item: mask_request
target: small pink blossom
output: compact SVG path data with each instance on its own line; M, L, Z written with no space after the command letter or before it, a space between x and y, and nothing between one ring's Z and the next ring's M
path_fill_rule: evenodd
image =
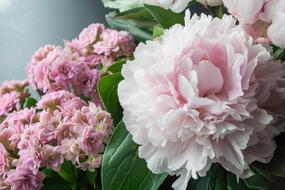
M91 99L97 102L94 103L100 104L99 99L97 92L97 83L100 76L100 75L99 71L94 69L92 70L88 69L90 68L85 65L82 65L78 74L74 79L75 88L74 90L75 94L82 94L88 97L89 97L93 98Z
M34 109L26 109L28 108L9 114L5 120L0 124L0 136L1 142L9 142L10 147L11 149L15 149L18 145L19 141L21 140L21 136L25 129L26 128L31 124L37 120L36 110Z
M132 37L129 33L122 31L118 31L109 29L105 29L104 25L98 24L91 24L81 32L78 39L75 39L70 42L68 41L65 42L65 45L78 55L84 59L86 64L91 68L96 68L100 63L107 67L111 65L115 61L121 58L127 58L131 57L136 46Z
M84 170L84 171L88 170L91 171L95 171L95 169L100 167L102 159L102 155L97 155L96 157L90 156L89 155L88 159L79 165L80 169Z
M90 52L89 48L91 48L93 44L101 40L102 37L101 36L105 29L104 25L100 24L90 24L87 28L83 29L81 33L79 34L79 38L77 39L75 39L70 42L66 41L66 45L69 47L78 51L83 55L85 55L89 53Z
M29 96L30 95L28 90L27 88L29 84L28 80L19 81L15 81L14 80L10 81L5 81L3 82L1 87L0 88L0 95L6 94L7 93L16 92L20 94L20 98L23 99Z
M85 103L85 102L73 94L67 91L61 90L59 91L48 93L43 96L42 97L37 104L38 108L43 109L47 109L52 110L59 109L66 113L71 113L73 109L79 109L86 104ZM68 106L68 102L70 101L73 102L74 107L72 107Z
M4 115L15 110L21 109L20 108L20 98L19 93L15 92L10 92L12 93L7 93L3 95L0 96L0 115Z
M102 41L98 42L93 45L94 50L92 51L97 54L106 56L104 65L107 66L111 65L112 62L121 58L127 57L131 57L136 46L130 34L124 31L117 31L109 29L106 29L102 36Z
M82 133L79 138L78 141L83 151L87 153L85 154L89 154L95 156L99 153L102 153L104 149L104 134L103 134L96 130L96 128L91 126L92 127L85 127L82 132Z
M43 46L45 47L40 48L36 51L32 57L31 61L27 66L27 74L30 82L33 87L44 91L45 90L48 83L47 75L46 75L48 71L48 63L52 61L53 57L49 54L54 51L56 52L60 52L61 48L57 46L49 45Z
M5 178L10 168L9 158L9 154L6 149L2 143L0 143L0 178Z
M84 161L87 157L87 156L82 150L78 142L74 139L65 139L61 141L61 149L62 155L63 155L65 159L70 161L75 165L80 163L83 158Z
M61 123L60 124L56 130L56 137L59 142L60 142L65 139L77 138L79 134L81 134L83 126L77 123L71 122L68 120L66 121L64 121Z
M21 165L19 165L14 169L9 171L7 179L4 180L5 183L10 186L11 190L39 190L43 186L43 182L44 174L38 171L34 171L29 168L26 167Z
M61 122L63 118L63 115L60 110L56 110L52 111L48 110L44 110L39 113L39 121L41 126L44 126L45 129L47 127L53 130L54 129L58 127Z
M42 166L54 169L54 170L59 171L60 169L60 165L63 163L64 159L60 150L60 147L58 146L44 145L42 148L41 152L42 160Z

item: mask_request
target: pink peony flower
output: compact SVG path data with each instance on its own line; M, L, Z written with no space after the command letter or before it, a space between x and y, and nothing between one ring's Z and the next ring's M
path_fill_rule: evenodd
M285 1L281 0L257 0L253 1L241 0L224 0L224 4L228 9L230 13L238 19L240 23L248 34L252 35L259 42L266 42L267 38L275 44L281 47L285 48L285 41L283 35L285 32L284 21L285 23ZM246 4L248 6L243 6Z
M9 171L7 179L6 178L4 182L8 185L9 185L11 190L39 190L43 186L42 181L43 183L44 174L38 171L36 172L32 170L31 169L21 165L18 165L16 169L12 170Z
M271 109L273 105L270 96L274 95L276 99L283 101L285 69L284 64L272 60L269 50L261 45L255 45L252 38L246 34L240 26L235 25L235 19L226 15L221 19L203 15L199 17L195 14L191 19L188 11L185 20L185 26L175 25L156 40L139 44L134 54L135 59L124 65L122 72L124 79L119 85L118 92L120 102L124 109L124 121L135 142L139 144L139 157L146 159L148 168L155 173L166 173L180 175L179 179L173 184L175 190L185 190L191 177L195 179L199 176L205 176L212 163L218 162L225 168L240 177L249 177L252 173L249 166L253 161L269 162L272 157L275 147L274 137L279 132L271 125L275 118L275 109ZM271 84L275 85L276 90L271 88ZM258 97L263 97L264 102ZM275 108L279 105L275 104Z

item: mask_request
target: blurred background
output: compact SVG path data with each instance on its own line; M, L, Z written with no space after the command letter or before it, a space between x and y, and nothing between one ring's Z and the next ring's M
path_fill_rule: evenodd
M40 47L48 44L63 45L62 40L75 38L83 28L94 22L100 22L105 24L105 15L107 11L103 6L100 0L0 0L0 84L5 80L11 80L9 79L20 80L26 78L25 70L26 66L34 52Z

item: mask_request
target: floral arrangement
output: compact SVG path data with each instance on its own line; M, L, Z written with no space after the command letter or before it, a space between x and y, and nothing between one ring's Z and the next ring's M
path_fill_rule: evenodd
M5 81L0 88L0 189L26 190L39 189L159 190L206 190L210 189L227 190L275 190L284 189L285 183L284 126L285 110L285 37L285 1L281 0L147 0L102 0L103 5L115 10L105 16L111 30L100 24L91 24L80 33L78 38L64 41L64 47L47 45L36 51L27 67L28 80L22 81ZM40 97L36 100L27 89L29 85L39 93Z

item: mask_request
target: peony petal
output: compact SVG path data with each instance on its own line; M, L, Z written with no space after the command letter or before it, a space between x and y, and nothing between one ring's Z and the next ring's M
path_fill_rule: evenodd
M252 1L244 0L224 0L224 4L232 15L236 17L241 23L246 24L252 24L256 22L258 18L263 6L266 1L267 0L256 0Z
M272 23L269 27L267 31L268 36L271 41L276 45L280 47L285 48L285 40L284 36L285 32L285 14L284 12L279 14L277 14Z
M223 83L223 78L220 70L216 66L211 63L207 61L203 61L199 63L196 68L198 78L198 82L199 94L201 96L205 96L217 93L222 89Z

